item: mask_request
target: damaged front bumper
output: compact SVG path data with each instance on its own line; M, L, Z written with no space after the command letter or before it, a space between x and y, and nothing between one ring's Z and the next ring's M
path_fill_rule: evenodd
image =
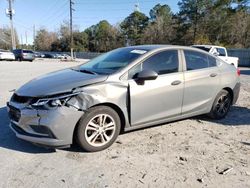
M7 107L10 119L10 127L15 133L18 138L40 145L51 147L66 147L72 144L73 138L74 129L77 123L80 118L84 113L83 111L79 111L72 107L63 106L59 106L55 108L51 109L36 109L29 106L28 107L21 104L10 101L7 105Z

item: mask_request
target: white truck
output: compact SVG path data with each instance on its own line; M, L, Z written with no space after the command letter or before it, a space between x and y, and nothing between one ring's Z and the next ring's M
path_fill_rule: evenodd
M230 64L234 65L237 69L238 68L239 60L239 58L237 57L229 57L227 52L226 48L220 46L208 45L194 45L191 47L194 47L200 49L201 49L210 53L216 56L227 63Z

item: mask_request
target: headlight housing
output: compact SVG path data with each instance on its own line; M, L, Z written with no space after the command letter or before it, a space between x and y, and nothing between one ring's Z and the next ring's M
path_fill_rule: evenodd
M65 105L67 101L71 99L74 96L78 95L81 92L78 92L76 93L69 94L59 95L55 97L47 98L38 99L35 103L30 104L32 105L30 106L37 107L46 107L50 108L55 107L59 107Z

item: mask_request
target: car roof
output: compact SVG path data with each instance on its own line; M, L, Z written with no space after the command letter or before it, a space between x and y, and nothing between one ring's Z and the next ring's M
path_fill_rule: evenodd
M191 47L186 46L170 45L164 45L156 44L154 45L141 45L131 46L125 47L123 48L128 48L132 50L143 50L150 51L162 49L169 48L174 47L172 48L188 49L194 49Z
M212 48L212 47L219 48L225 48L221 46L211 45L191 45L195 47L199 47Z
M176 49L191 50L200 52L205 53L209 53L205 51L197 48L195 48L191 46L187 46L173 45L160 45L156 44L158 45L142 45L134 46L124 47L126 48L130 48L132 50L145 50L149 52L152 51L157 51L167 49L165 50L170 49Z

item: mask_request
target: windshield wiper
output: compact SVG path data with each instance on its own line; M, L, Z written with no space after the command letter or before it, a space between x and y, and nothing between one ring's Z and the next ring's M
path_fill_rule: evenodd
M81 69L78 71L91 74L97 75L97 73L93 71L84 69Z

